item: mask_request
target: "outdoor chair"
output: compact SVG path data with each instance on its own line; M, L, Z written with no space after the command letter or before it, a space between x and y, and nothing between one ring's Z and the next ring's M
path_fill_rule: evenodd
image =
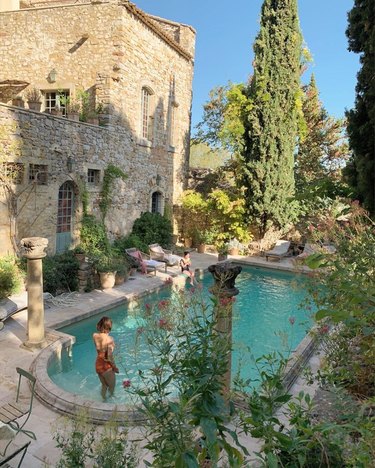
M150 259L150 256L142 252L135 248L128 248L130 249L125 249L125 253L129 256L132 263L135 263L136 267L141 270L142 273L147 273L148 270L154 271L155 277L157 270L164 269L165 272L167 272L167 265L166 263Z
M7 467L12 466L8 464L8 462L14 459L17 455L22 454L20 459L19 460L17 467L18 468L20 467L26 454L28 448L31 442L29 440L29 442L25 444L21 447L16 450L11 454L7 456L4 458L0 458L0 466L2 466Z
M319 253L324 254L332 254L336 252L336 248L332 245L320 245L316 243L306 243L303 252L295 257L295 259L298 263L298 261L304 260L308 257L313 254Z
M5 455L8 447L17 434L21 432L36 441L36 435L31 431L23 429L31 414L35 388L36 378L28 372L18 367L15 369L19 375L16 399L12 402L5 403L0 406L0 421L4 424L9 426L14 432L14 436L9 441L1 455ZM21 396L20 394L21 384L27 381L30 385L31 394L25 402L21 402Z
M278 240L276 243L275 247L271 250L265 251L264 253L264 257L265 255L267 262L269 257L278 259L280 261L281 258L286 256L290 254L289 253L290 241L282 240Z
M166 249L162 248L159 244L150 244L149 247L150 257L151 259L159 261L164 262L169 266L171 266L178 265L180 260L182 258L178 256L173 254L171 250Z

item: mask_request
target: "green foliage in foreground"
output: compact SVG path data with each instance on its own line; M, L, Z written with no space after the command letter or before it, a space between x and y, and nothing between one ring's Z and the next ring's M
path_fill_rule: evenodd
M23 280L21 271L18 267L17 262L15 258L10 256L5 257L0 257L0 299L6 298L13 294L19 292L21 288Z

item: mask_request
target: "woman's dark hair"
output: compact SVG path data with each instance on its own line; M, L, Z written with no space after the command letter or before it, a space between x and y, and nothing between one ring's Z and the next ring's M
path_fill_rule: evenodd
M188 255L190 252L188 251L184 251L184 256Z
M105 332L110 332L112 327L112 321L109 317L105 316L104 316L98 322L96 327L98 332L102 333Z

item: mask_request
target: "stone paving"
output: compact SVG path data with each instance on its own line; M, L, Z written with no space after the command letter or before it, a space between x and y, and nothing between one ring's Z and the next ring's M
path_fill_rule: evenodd
M167 274L160 272L145 276L137 273L134 280L130 280L122 285L110 290L95 290L89 293L77 293L75 304L67 307L59 306L46 307L45 312L46 328L53 329L105 310L138 295L147 293L163 285L166 278L170 276L180 278L178 267L169 267ZM13 399L16 393L17 379L16 366L28 369L39 351L29 351L21 346L26 339L27 310L14 315L6 321L4 329L0 331L0 404L4 401ZM54 467L59 457L59 452L52 437L56 426L56 422L61 416L35 399L32 414L26 426L36 433L37 441L32 441L24 461L24 465L33 468L49 466ZM229 257L234 261L239 260L244 263L284 270L293 270L293 260L289 258L284 258L279 262L271 261L267 262L261 257ZM195 269L204 270L210 265L218 262L215 254L199 254L191 251L192 264ZM316 389L312 387L307 388L303 380L299 378L291 389L297 392L303 388L314 394ZM23 434L18 434L12 445L13 449L31 440ZM316 355L309 361L313 368L319 367L319 359ZM251 450L256 448L253 441L243 439L242 441ZM130 436L139 437L139 430L135 428L130 431ZM0 438L0 451L4 442ZM26 299L21 296L20 303Z

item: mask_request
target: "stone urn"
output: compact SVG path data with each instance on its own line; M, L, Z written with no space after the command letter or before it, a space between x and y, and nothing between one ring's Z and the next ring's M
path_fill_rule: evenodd
M126 273L121 273L117 272L115 276L115 284L116 286L121 285L126 281L127 281L129 275L126 271Z
M99 274L100 278L101 288L104 289L109 289L114 287L116 278L116 272L100 272Z
M40 102L31 101L27 101L28 103L28 107L31 111L32 110L40 112L41 110L42 103Z
M200 253L205 253L206 248L206 244L198 244L197 248L197 252Z

